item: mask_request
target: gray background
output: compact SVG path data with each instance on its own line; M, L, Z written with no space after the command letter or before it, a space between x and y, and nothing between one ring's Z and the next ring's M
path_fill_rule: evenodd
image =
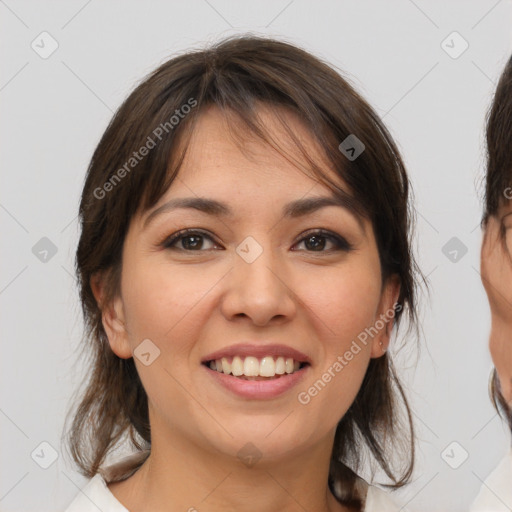
M399 354L415 414L419 437L418 464L414 482L395 497L411 511L465 511L481 483L509 447L509 434L489 403L487 386L491 363L487 350L489 311L479 274L481 180L484 161L483 125L495 82L512 50L512 1L502 0L429 1L423 0L309 2L294 0L256 2L219 0L182 2L88 1L0 1L1 57L0 79L2 168L0 192L0 219L3 244L0 277L1 337L2 341L0 419L0 511L63 510L87 480L74 471L61 446L63 420L74 390L83 378L80 362L75 364L82 327L73 274L73 257L78 236L76 216L80 191L88 161L114 110L142 77L174 53L233 33L249 31L281 37L305 47L343 70L384 119L401 148L414 186L418 213L415 243L422 271L429 276L432 293L421 297L422 339ZM58 49L45 60L30 46L45 30L58 42ZM45 236L58 248L42 262L31 249ZM468 251L453 263L442 251L452 237ZM48 464L51 450L39 444L49 442L59 457L47 470L30 458L35 449ZM451 57L441 44L455 30L470 46L458 57L463 41L450 36Z

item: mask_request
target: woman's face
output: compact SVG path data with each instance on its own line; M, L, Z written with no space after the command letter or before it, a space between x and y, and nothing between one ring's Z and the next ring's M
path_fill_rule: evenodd
M333 197L329 189L298 169L270 147L253 139L245 141L243 153L230 137L224 117L214 107L202 113L178 177L153 209L132 220L124 245L120 294L104 315L104 323L113 351L122 358L133 357L148 397L152 437L184 438L205 450L232 456L249 451L269 459L296 453L323 442L332 446L335 427L356 397L371 357L382 357L389 341L390 321L400 288L397 280L390 280L383 289L378 251L371 224L339 204L315 208L312 199ZM291 114L283 114L316 160L323 158L305 128ZM269 110L260 111L263 120L283 146L287 138ZM171 202L187 198L190 203L205 200L195 207L173 207ZM225 359L221 372L208 366L211 359ZM225 373L230 371L265 375L248 378ZM170 241L170 237L186 229L192 231Z

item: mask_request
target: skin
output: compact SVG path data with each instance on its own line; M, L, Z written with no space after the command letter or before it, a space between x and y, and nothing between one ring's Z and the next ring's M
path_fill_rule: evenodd
M511 339L512 327L512 206L507 204L500 208L497 215L490 217L485 228L481 250L481 270L482 282L488 297L491 313L491 331L489 341L489 346L492 358L498 374L502 395L508 403L512 406L512 343ZM502 241L501 228L504 232L504 247Z
M103 322L112 349L120 358L129 358L142 340L149 338L162 352L149 367L134 359L148 398L153 447L148 460L130 479L108 485L115 497L132 512L201 510L214 511L348 511L334 497L327 486L329 465L336 426L354 400L371 358L381 357L387 348L393 321L387 323L310 403L304 406L297 401L297 392L307 390L349 347L358 334L392 308L399 295L400 284L396 276L382 285L378 251L371 223L365 219L362 227L350 212L338 206L328 206L298 219L283 218L282 205L299 198L332 195L328 188L300 170L267 145L256 139L246 139L242 153L230 136L224 116L214 108L204 111L195 131L179 176L154 208L133 218L124 244L121 289L114 302L103 307ZM289 345L307 354L312 361L307 380L278 397L264 400L245 400L221 388L199 362L209 353L249 339ZM178 209L157 215L145 229L143 224L148 215L171 198L193 196L213 198L228 204L234 210L234 218L215 217L193 210ZM323 228L345 238L354 247L352 251L334 250L336 244L326 239L321 253L304 240L306 230ZM189 239L178 241L174 250L160 246L162 240L183 228L196 228L208 232L201 249L183 249ZM317 162L325 158L305 127L290 113L283 114ZM247 236L252 236L264 250L250 265L234 251ZM260 115L282 147L293 149L271 111L261 108ZM262 455L252 468L243 464L236 453L250 441ZM102 303L102 277L96 275L91 282L97 300Z

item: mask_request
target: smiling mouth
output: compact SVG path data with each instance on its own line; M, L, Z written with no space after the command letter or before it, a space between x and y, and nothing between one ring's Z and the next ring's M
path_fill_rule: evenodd
M201 363L211 370L244 380L257 381L274 380L300 371L309 365L309 363L297 361L292 358L266 356L260 359L251 356L245 357L235 356L231 358L224 357L220 359L207 361Z

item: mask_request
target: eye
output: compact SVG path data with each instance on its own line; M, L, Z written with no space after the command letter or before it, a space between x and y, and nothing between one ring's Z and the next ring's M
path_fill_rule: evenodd
M211 249L211 247L204 249L204 240L206 239L213 243L213 238L201 231L191 229L187 229L175 233L169 237L165 239L161 245L168 249L172 249L188 251L198 251ZM177 246L181 243L181 247Z
M177 232L166 238L160 245L167 249L191 252L199 252L209 250L220 247L216 244L211 236L204 232L196 229L186 229ZM353 246L340 236L325 230L317 229L309 232L298 241L294 246L305 244L307 252L320 252L343 251L347 252L352 250ZM210 248L207 242L205 245L205 240L210 241ZM331 244L331 248L326 248L327 244Z
M299 242L299 244L304 243L309 253L310 252L328 252L341 250L348 252L354 247L342 237L333 233L321 229L308 232ZM326 245L326 240L330 243L334 245L334 249L330 249L324 250Z

